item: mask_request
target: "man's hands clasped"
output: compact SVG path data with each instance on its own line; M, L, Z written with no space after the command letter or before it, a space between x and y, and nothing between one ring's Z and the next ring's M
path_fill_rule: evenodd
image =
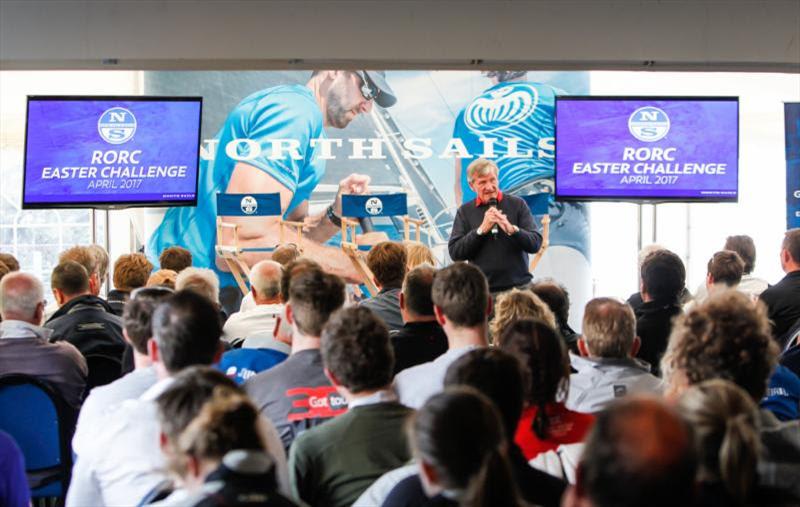
M486 212L482 222L478 229L478 232L483 235L489 233L495 224L508 235L514 234L516 231L515 227L510 223L506 215L502 211L495 207L491 207Z

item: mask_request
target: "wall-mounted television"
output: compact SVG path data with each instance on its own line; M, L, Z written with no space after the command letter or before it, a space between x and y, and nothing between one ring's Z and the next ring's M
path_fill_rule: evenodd
M28 96L27 109L22 208L27 209L67 207L88 207L121 208L132 206L194 206L197 202L197 195L202 97L96 96Z
M656 97L562 96L556 98L555 161L555 198L562 200L614 200L648 202L691 202L695 201L734 202L738 201L738 130L739 108L738 97Z

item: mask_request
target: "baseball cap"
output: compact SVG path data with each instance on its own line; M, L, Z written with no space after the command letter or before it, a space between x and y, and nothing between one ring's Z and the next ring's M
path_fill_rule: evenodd
M365 91L362 87L362 92L366 96L370 95L379 106L386 108L390 107L397 102L396 95L388 83L385 76L385 71L364 70L355 72L360 76L364 82Z

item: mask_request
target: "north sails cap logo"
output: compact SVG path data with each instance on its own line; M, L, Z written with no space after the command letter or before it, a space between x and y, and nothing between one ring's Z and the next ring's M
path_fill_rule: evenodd
M532 85L521 83L515 83L504 87L488 91L477 98L469 105L464 114L464 120L467 127L475 133L484 134L505 129L521 122L534 113L538 104L539 96L537 89Z
M132 112L127 109L120 107L114 107L105 111L100 117L97 124L98 132L107 143L117 145L125 143L133 137L136 131L137 125L136 119Z
M645 106L634 111L629 118L628 123L629 132L637 139L646 142L654 142L663 139L669 131L670 127L670 120L666 113L661 109L651 106Z
M248 215L252 215L256 212L258 208L258 204L255 198L250 195L243 197L240 204L242 212Z
M367 200L365 204L365 208L367 212L371 215L376 215L380 214L383 209L383 204L381 200L376 197L372 197Z

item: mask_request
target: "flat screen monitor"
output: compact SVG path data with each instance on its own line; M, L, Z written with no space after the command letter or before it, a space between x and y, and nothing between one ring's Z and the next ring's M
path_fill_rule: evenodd
M555 198L562 200L617 200L655 202L674 201L738 201L738 97L609 97L563 96L556 99L555 167Z
M89 207L122 208L132 206L194 206L197 202L197 195L202 97L155 97L137 96L115 97L83 96L28 96L27 110L22 207L26 209L66 207Z

